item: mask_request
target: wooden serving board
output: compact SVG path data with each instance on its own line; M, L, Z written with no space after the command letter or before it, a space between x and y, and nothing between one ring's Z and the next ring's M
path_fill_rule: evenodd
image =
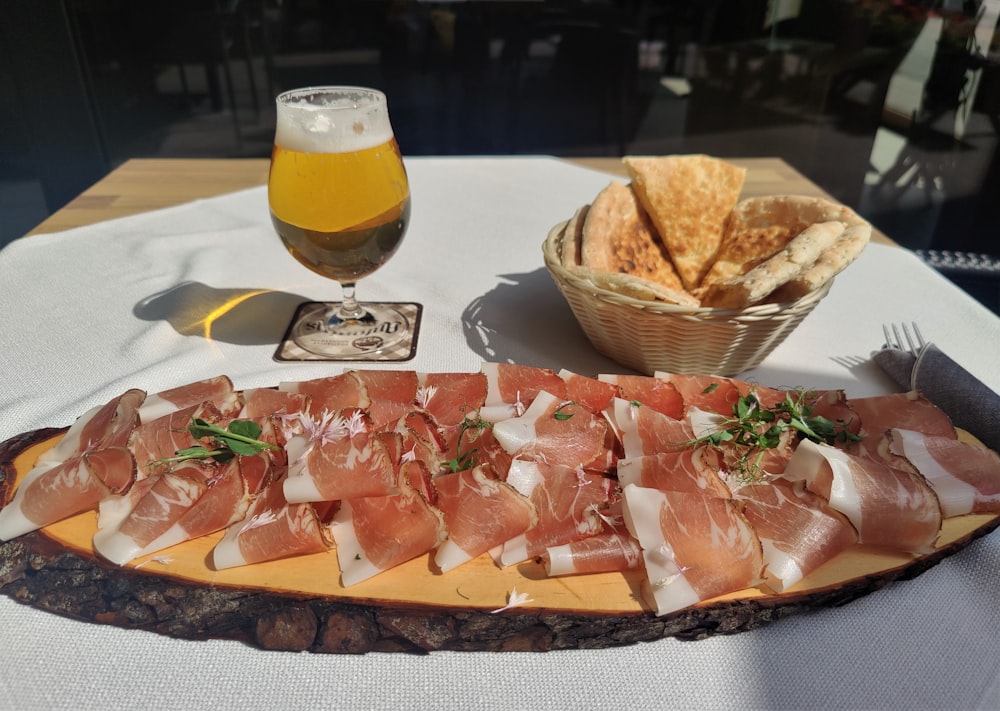
M91 543L98 517L90 511L0 545L0 592L32 606L74 618L192 639L234 638L262 648L333 653L452 650L525 651L609 647L672 636L693 639L748 630L797 612L848 602L897 580L912 578L1000 525L1000 516L974 515L946 519L936 551L919 557L867 546L854 546L781 595L757 588L734 593L658 618L642 601L643 571L547 579L540 564L526 563L501 570L485 555L445 574L434 573L426 555L352 587L342 588L335 551L220 571L209 568L210 552L222 533L183 543L119 568L95 556ZM0 444L0 504L7 505L20 479L65 430L49 429L26 433ZM532 602L501 611L513 590L527 595Z

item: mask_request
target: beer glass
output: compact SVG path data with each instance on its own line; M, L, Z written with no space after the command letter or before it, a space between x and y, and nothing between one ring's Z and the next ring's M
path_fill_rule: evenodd
M389 118L386 97L381 91L358 87L312 87L286 91L276 98L276 129L268 182L268 200L273 226L294 259L315 272L340 283L344 300L332 304L323 324L312 323L312 332L321 334L330 356L340 347L347 356L353 351L371 350L386 345L385 333L398 335L398 325L389 329L383 322L397 318L391 306L358 302L355 295L357 281L379 269L399 248L409 222L410 194L406 172Z

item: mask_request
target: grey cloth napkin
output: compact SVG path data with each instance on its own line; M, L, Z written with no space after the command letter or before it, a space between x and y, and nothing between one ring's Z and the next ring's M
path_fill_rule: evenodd
M872 359L905 390L915 390L935 404L949 416L955 426L968 431L993 450L1000 450L1000 396L931 343L921 350L917 357L907 351L887 348L874 353Z

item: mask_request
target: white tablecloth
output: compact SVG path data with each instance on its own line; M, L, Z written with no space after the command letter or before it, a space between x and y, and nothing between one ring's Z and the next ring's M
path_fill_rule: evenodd
M668 640L617 649L530 654L452 653L335 656L264 652L228 641L195 642L69 620L23 606L0 594L0 708L282 708L299 707L468 709L473 708L1000 708L1000 534L993 533L911 581L900 582L842 607L794 616L753 632L695 642ZM338 287L293 262L271 231L263 187L61 233L18 240L0 252L0 314L2 318L0 441L33 428L66 425L87 409L132 386L153 391L224 372L242 389L339 372L337 364L279 363L271 357L295 306L302 300L339 300ZM549 228L592 199L611 177L548 158L410 158L413 200L412 224L400 252L380 271L360 283L362 299L420 302L424 308L418 351L411 361L384 366L424 371L477 370L483 360L508 361L592 374L623 370L592 350L543 266L540 247ZM1000 389L996 344L1000 343L1000 320L903 250L874 244L843 274L814 313L749 378L771 386L841 387L854 397L890 391L894 387L867 358L880 345L883 322L919 320L923 333L994 389ZM250 292L259 292L206 325L205 314Z

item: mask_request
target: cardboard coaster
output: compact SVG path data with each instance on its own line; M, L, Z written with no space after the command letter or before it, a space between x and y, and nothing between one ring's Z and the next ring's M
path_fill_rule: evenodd
M274 355L275 360L285 362L320 361L395 362L410 360L416 353L422 306L416 303L364 303L365 307L373 307L380 316L372 321L350 322L334 326L330 322L330 315L340 306L340 302L306 302L299 306Z

